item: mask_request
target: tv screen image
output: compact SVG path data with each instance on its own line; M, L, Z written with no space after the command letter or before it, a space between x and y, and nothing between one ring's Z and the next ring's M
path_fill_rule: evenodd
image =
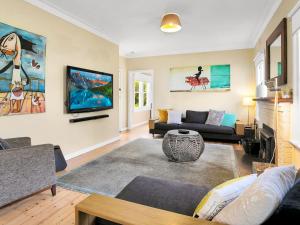
M113 108L113 75L111 74L95 71L80 68L76 67L68 66L67 69L67 88L68 108L68 112L71 113L87 112L104 110Z

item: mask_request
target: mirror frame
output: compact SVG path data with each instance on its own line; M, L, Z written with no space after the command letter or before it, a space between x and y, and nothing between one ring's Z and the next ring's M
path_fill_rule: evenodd
M275 77L271 79L270 70L270 47L275 40L281 35L281 51L282 75L278 77L278 84L279 86L287 84L287 20L285 17L281 22L266 41L266 70L266 81L271 81L275 79L277 77Z

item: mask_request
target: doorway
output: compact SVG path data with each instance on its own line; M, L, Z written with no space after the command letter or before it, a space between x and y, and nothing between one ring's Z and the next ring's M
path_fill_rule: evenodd
M149 118L153 117L153 78L154 74L153 70L136 70L134 71L129 71L128 82L128 129L131 129L135 127L140 126L148 122Z
M126 81L125 76L126 78L126 72L124 69L120 69L119 72L119 111L119 131L121 132L127 130L127 113L126 102L127 94L126 85Z

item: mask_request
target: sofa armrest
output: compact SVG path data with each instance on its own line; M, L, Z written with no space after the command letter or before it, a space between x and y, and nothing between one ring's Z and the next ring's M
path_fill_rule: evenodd
M1 184L0 207L4 205L29 195L56 184L54 149L52 144L45 144L43 145L29 146L21 148L16 148L0 151L0 176Z
M158 122L158 119L149 119L149 128L150 130L155 128L155 123Z
M31 146L31 138L29 137L20 137L16 138L13 138L5 139L12 147L13 148L20 148L28 146Z
M84 225L93 224L93 220L97 217L119 224L134 225L151 225L149 224L163 225L222 225L219 223L213 222L199 219L167 211L122 200L101 195L93 194L75 206L75 219L76 217L75 225Z

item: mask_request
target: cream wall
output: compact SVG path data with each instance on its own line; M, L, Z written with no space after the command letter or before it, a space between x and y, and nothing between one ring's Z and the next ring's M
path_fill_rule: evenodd
M148 122L148 121L150 117L150 111L148 110L144 111L136 112L133 112L132 127L134 127L138 125L144 124L144 123Z
M264 50L265 52L266 46L266 41L272 33L282 20L283 18L287 17L289 12L293 9L295 5L299 0L282 0L281 4L273 16L271 20L262 34L259 38L257 43L256 44L254 52L255 52L255 55L260 51ZM292 51L292 39L291 22L292 21L288 20L287 25L287 32L288 54L288 86L292 88L292 72L293 68L292 59L293 56Z
M255 77L252 75L255 73L253 63L253 49L247 49L245 50L240 50L213 52L190 54L173 55L152 57L138 58L127 59L127 66L128 70L146 70L150 69L154 70L154 110L163 107L171 107L178 110L184 111L188 109L197 110L203 110L214 109L225 110L228 112L236 113L241 120L247 120L247 108L242 106L242 97L256 94L255 93ZM192 66L202 64L200 65L220 64L231 64L231 90L224 92L189 92L169 93L169 70L173 67Z
M98 37L48 13L20 0L1 0L1 5L6 7L0 7L0 21L19 28L38 34L45 36L47 38L46 61L46 113L31 115L21 115L0 117L0 137L5 138L23 136L31 136L34 144L49 143L60 144L65 154L71 153L84 148L118 137L118 78L119 56L118 46L110 42ZM87 113L73 116L87 116L103 114L109 114L109 118L85 122L70 124L68 120L74 117L66 113L64 104L65 96L65 69L66 65L71 65L110 73L114 74L114 109L96 113Z
M256 55L260 51L266 49L266 41L271 34L279 24L283 18L287 17L290 11L294 8L296 4L300 0L282 0L281 4L277 10L256 44L254 52ZM295 164L300 169L300 150L294 149L290 150L293 146L289 143L290 139L290 133L292 121L283 123L286 126L278 131L286 130L283 137L279 134L278 146L279 144L277 157L282 154L289 154L293 156L285 156L284 160L289 160ZM292 31L291 22L288 18L287 27L287 40L288 50L287 48L288 54L287 58L288 64L288 73L287 71L288 82L287 86L291 88L293 87L293 50ZM285 118L290 117L289 113ZM264 120L259 122L266 122ZM286 109L289 107L283 107ZM272 113L271 115L268 117L272 117Z

